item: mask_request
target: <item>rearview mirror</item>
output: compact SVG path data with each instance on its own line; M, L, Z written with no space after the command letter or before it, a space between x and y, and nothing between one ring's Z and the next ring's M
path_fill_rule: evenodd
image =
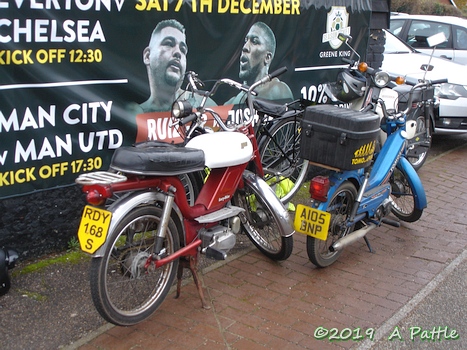
M425 80L427 72L433 70L433 66L430 64L433 56L434 55L435 47L440 44L446 41L447 41L447 39L443 31L434 35L427 37L426 40L429 46L433 48L428 64L424 65L422 65L421 69L425 71L424 75L423 80Z
M431 36L426 39L429 46L432 47L436 46L446 41L447 41L447 39L444 33L445 32L441 32Z
M360 56L354 49L350 44L351 40L352 40L352 36L344 34L345 33L339 32L338 35L337 39L341 41L349 48L350 48L353 53L354 54L358 57L357 64L360 62Z
M338 39L343 42L347 42L350 43L352 39L353 38L349 35L347 35L343 33L339 32L338 35Z

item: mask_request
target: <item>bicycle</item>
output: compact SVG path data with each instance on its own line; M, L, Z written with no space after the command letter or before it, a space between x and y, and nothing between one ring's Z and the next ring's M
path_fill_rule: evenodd
M293 204L289 203L292 198L298 191L306 179L309 167L309 161L299 157L301 133L301 122L306 107L312 104L309 100L300 99L287 103L281 104L274 101L257 98L253 98L253 107L259 119L255 124L255 136L258 143L258 149L266 181L274 190L280 201L290 209L294 210ZM197 86L205 86L192 71L186 74L188 82L186 90L196 94ZM186 179L195 189L200 187L202 180ZM193 135L206 132L203 125L192 133ZM209 171L201 173L201 179L205 178ZM246 90L249 86L243 85ZM196 191L194 197L198 196Z
M253 101L253 105L259 117L259 123L255 126L256 137L258 141L258 148L265 175L266 182L272 187L283 204L287 204L298 191L305 180L309 169L309 161L300 157L299 155L301 135L301 122L305 108L310 104L309 101L301 99L285 104L278 104L272 101L263 100L258 98Z

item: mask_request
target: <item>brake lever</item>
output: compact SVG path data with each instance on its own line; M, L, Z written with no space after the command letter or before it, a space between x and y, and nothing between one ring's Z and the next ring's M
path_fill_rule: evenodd
M198 78L198 74L193 71L190 71L186 73L189 83L194 90L197 90L198 87L204 87L204 83Z

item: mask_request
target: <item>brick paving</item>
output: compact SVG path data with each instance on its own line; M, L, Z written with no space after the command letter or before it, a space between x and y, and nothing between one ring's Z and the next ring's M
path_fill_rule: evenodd
M402 223L400 228L384 226L369 232L368 237L375 252L370 254L363 239L345 249L339 260L329 268L318 269L309 261L306 253L305 236L295 233L293 254L288 260L278 263L269 260L255 249L251 248L221 264L205 269L201 275L210 307L209 311L202 308L193 282L183 286L181 297L177 300L171 294L156 313L147 321L132 327L107 327L93 336L76 343L74 347L82 350L109 349L113 350L142 348L157 349L279 349L347 349L359 347L361 340L330 341L329 336L318 340L322 327L328 330L335 328L340 332L365 339L372 330L376 330L405 305L453 260L465 250L467 245L467 218L464 211L467 206L467 147L463 146L428 163L419 172L427 193L428 207L417 223Z

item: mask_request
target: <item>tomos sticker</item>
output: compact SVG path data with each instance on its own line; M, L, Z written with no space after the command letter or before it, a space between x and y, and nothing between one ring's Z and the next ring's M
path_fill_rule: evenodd
M368 162L372 160L376 145L376 141L374 140L362 146L354 152L354 156L352 159L352 165L363 164Z
M338 40L338 34L343 33L350 36L350 28L348 25L349 15L347 11L345 6L332 6L331 10L327 15L326 33L324 33L322 41L323 43L328 42L333 49L338 49L342 45L342 41Z

